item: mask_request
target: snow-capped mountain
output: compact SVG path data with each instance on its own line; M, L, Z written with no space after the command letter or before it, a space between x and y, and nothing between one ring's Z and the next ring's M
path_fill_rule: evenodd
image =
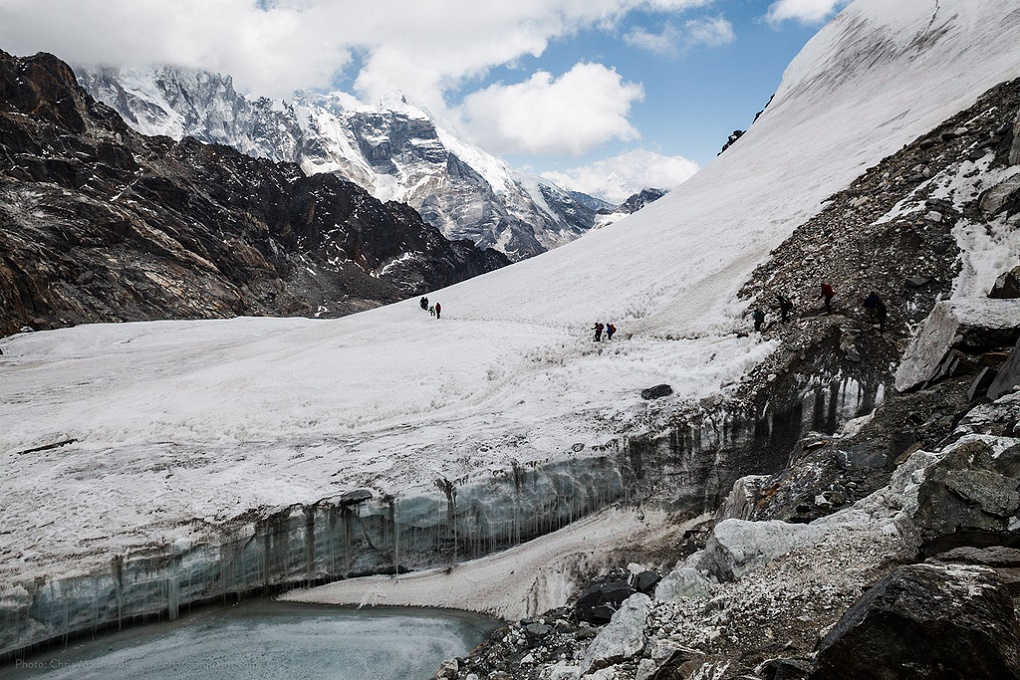
M663 190L654 188L646 188L628 198L618 206L606 206L598 208L595 228L602 228L638 211L653 202L663 197L667 192Z
M918 489L924 467L940 456L916 440L890 453L900 433L960 447L946 459L961 467L942 474L944 493L969 503L956 517L967 522L986 503L995 513L996 531L976 535L972 524L944 543L1017 536L1016 394L985 430L961 420L969 385L956 386L956 401L935 389L923 397L940 408L914 410L901 401L889 431L838 453L822 451L840 475L848 465L872 466L837 499L812 471L760 488L762 505L734 480L757 474L761 482L807 453L802 437L812 429L827 431L823 448L897 394L901 359L924 382L946 374L978 378L983 360L1004 368L1004 351L968 356L965 315L998 331L1020 328L1018 300L988 300L987 290L1002 272L1017 268L1020 199L1020 9L1001 0L855 0L790 65L772 103L747 133L713 163L666 196L617 224L545 254L429 294L444 307L441 321L418 308L416 299L340 319L233 319L233 320L87 326L4 339L0 381L0 450L12 452L0 479L7 549L0 551L4 649L93 629L123 615L177 613L183 602L373 571L455 566L463 560L524 541L614 504L638 506L632 515L650 533L670 528L653 510L709 519L733 488L734 504L755 511L786 499L793 514L806 522L824 504L848 503L849 513L813 525L733 521L712 537L716 549L673 579L676 590L689 587L684 602L644 599L631 635L599 664L632 664L620 673L595 671L598 677L633 677L639 652L643 678L667 660L686 663L716 653L733 659L772 659L777 652L812 659L813 645L891 562L920 560L923 530L942 531L932 518L926 529ZM578 551L524 569L520 550L501 579L472 578L472 571L440 568L429 605L453 602L522 617L569 591L572 570L591 569L591 524ZM827 545L828 575L842 573L849 579L829 590L827 582L798 580L809 560L772 572L794 592L773 593L703 582L713 554L718 578L738 581L771 557ZM412 601L414 580L352 581L346 602ZM749 307L766 306L778 292L798 297L794 320L751 333ZM883 334L856 301L871 288L889 302L889 328ZM543 677L581 677L593 660L562 659L558 648ZM836 314L819 314L818 280L837 287ZM616 323L619 334L611 342L594 342L589 330L596 321ZM63 167L40 152L17 156L26 167ZM764 611L758 636L738 628L755 607ZM876 491L870 505L853 506L851 488ZM998 460L1011 468L994 474L969 468ZM897 474L899 487L882 490L872 480ZM680 609L690 609L691 627L675 625ZM789 639L773 621L788 621L798 637ZM762 644L749 658L735 644ZM40 108L40 115L60 116L60 107Z
M306 173L334 172L359 184L380 200L405 202L419 211L425 220L453 239L470 239L480 247L500 250L513 260L524 259L574 240L596 223L591 203L541 178L517 172L507 164L436 126L426 113L406 101L398 92L387 96L375 106L364 106L343 93L298 93L292 103L264 98L249 99L235 92L231 77L161 66L150 71L76 68L81 83L95 98L116 109L136 130L150 135L163 134L178 139L186 134L203 141L229 145L247 154L300 164Z

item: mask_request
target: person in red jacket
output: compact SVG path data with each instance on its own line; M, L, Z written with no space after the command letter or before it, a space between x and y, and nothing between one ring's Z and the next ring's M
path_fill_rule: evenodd
M437 302L435 305L435 315L438 320L441 316L441 307L440 303Z
M831 285L825 282L821 282L821 297L825 299L826 312L828 315L832 313L831 301L835 294Z

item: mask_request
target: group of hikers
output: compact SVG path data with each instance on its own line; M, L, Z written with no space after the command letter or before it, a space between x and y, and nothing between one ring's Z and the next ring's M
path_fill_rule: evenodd
M887 318L887 307L875 291L871 291L863 301L869 320L878 320L880 332L884 332ZM777 305L772 307L779 309L781 316L781 322L786 322L794 306L791 299L782 294L777 294ZM824 299L826 314L832 314L832 303L835 293L832 285L826 282L822 282L819 298ZM755 332L763 331L766 314L762 307L753 309L752 316Z
M616 331L615 325L611 323L604 325L600 322L596 322L593 328L594 332L594 341L601 341L604 330L608 341L611 340Z
M441 317L441 305L437 301L434 305L430 305L427 297L422 297L419 303L422 310L427 310L430 314L432 316L438 319Z

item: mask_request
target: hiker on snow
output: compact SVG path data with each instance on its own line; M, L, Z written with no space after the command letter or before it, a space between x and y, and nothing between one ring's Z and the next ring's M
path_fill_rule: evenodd
M441 307L440 303L437 302L435 305L435 315L437 319L439 319L441 315Z
M601 322L596 322L594 326L594 341L600 341L602 334L604 326Z
M430 315L434 316L436 315L436 311L435 306L429 306L428 309Z
M825 298L826 313L831 315L832 311L831 303L832 299L835 295L834 291L831 285L825 282L821 282L821 293L819 297Z
M606 327L607 340L612 340L613 335L616 331L615 324L609 323Z
M422 297L420 301L420 306L422 310L427 310L429 306L427 297Z
M777 294L777 298L781 315L781 322L787 322L789 312L793 309L793 301L781 294Z

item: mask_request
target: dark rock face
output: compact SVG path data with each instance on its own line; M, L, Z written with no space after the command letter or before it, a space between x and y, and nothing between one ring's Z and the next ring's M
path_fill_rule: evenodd
M578 597L574 609L574 617L579 621L597 624L604 624L610 621L613 615L624 601L636 592L626 573L611 572L597 580L591 585Z
M986 678L1014 678L1020 674L1020 631L1009 594L990 570L975 567L923 565L903 566L869 590L844 616L819 644L816 670L810 676L813 680L836 679L847 680L881 678L955 679L963 677Z
M1018 341L1003 364L988 385L986 392L989 399L997 399L1020 385L1020 341Z
M600 214L622 213L631 214L651 203L666 195L667 191L655 188L646 188L628 198L618 206L603 208L597 211Z
M1020 266L1009 271L1005 272L999 276L988 295L991 298L1009 299L1020 298Z
M664 397L673 394L673 391L670 385L666 384L662 384L641 390L641 398L648 400L652 400Z
M1015 447L994 456L986 443L975 441L957 447L931 468L919 491L919 507L914 519L923 540L922 551L929 556L960 546L1014 545L1020 542L1020 534L1014 528L1020 503L1020 451Z
M187 137L178 143L164 137L147 138L131 131L117 114L81 91L69 66L47 54L19 60L0 52L0 306L0 335L25 327L50 328L80 323L265 314L337 316L413 296L507 264L500 253L479 251L467 242L450 242L406 205L378 202L354 184L330 175L305 176L296 165L253 159L221 145L206 145Z

